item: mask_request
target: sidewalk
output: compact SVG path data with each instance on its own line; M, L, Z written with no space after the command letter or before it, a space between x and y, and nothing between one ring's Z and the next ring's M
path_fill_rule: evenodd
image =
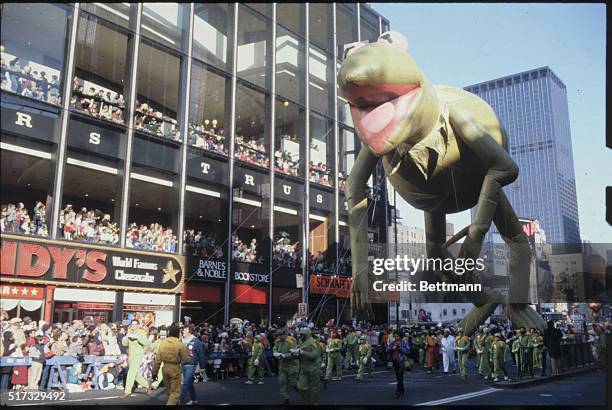
M529 387L537 384L555 381L565 378L570 377L589 372L596 371L597 367L594 365L590 365L579 368L566 371L557 376L548 375L543 377L535 373L533 378L529 377L524 377L520 380L514 380L494 382L492 385L493 387L509 389Z

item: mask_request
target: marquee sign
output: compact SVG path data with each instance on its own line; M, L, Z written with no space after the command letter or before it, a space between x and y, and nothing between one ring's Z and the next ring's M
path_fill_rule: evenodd
M172 293L181 293L184 276L183 261L176 256L172 255L81 244L68 244L64 242L40 239L27 239L12 235L2 235L0 252L2 285L8 282L66 285L95 288L123 289Z

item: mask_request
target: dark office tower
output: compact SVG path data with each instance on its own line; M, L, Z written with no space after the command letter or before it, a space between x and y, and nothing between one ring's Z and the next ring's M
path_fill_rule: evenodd
M580 242L580 234L577 205L575 178L566 87L548 66L524 72L465 87L467 91L474 93L486 101L496 112L508 136L508 150L520 169L518 180L503 189L519 217L537 218L546 234L547 242L555 244Z

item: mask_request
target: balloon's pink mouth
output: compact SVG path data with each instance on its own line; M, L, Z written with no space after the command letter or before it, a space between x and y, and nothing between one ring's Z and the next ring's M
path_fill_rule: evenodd
M353 120L361 136L369 147L376 153L382 153L385 145L391 135L401 121L405 118L421 88L418 84L368 84L362 85L354 83L347 85L344 91L350 103Z

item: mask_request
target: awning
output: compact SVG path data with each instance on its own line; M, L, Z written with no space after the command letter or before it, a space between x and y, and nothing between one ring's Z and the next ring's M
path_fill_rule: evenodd
M124 303L127 304L159 305L166 305L175 306L175 294L158 294L146 293L124 292Z
M184 291L181 298L182 301L197 301L209 303L221 303L221 285L195 283L191 282L184 287Z
M29 300L11 299L3 298L0 300L1 308L6 311L14 310L20 303L21 309L28 311L35 311L41 308L43 300Z
M237 303L260 304L266 304L267 297L267 288L260 288L247 284L233 284L232 287L232 294L231 294L233 302Z
M115 303L115 293L114 291L68 288L56 288L54 292L54 300L57 301L80 302L98 302Z

